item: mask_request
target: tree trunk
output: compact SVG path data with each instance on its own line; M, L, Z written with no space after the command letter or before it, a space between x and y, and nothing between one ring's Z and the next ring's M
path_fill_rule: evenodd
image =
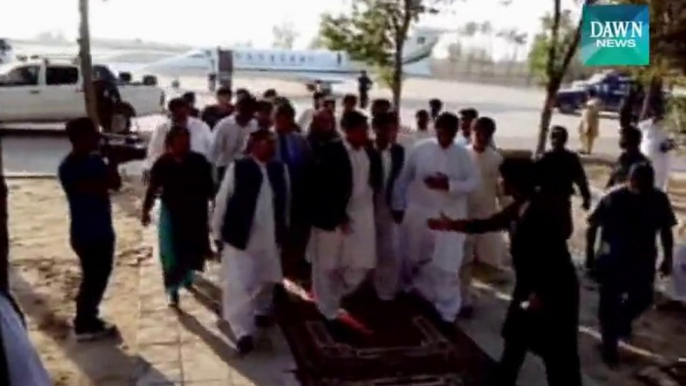
M88 116L97 126L99 122L97 111L97 102L95 94L93 79L91 51L90 47L89 16L89 0L79 0L80 25L79 38L79 59L83 82L84 97L85 109Z
M403 48L404 38L402 43L398 45L394 57L393 70L391 83L391 87L393 102L394 107L395 105L395 110L399 112L400 110L402 92L403 72Z
M541 112L539 126L539 133L537 141L536 155L541 155L545 151L547 140L549 130L553 114L555 98L559 86L554 88L549 86L546 93L545 103Z
M561 13L561 0L554 0L554 23L552 32L553 38L548 54L547 72L548 82L546 89L546 96L540 120L538 140L536 148L536 155L542 155L546 147L548 134L555 103L555 98L566 72L577 49L581 36L582 20L578 22L572 41L568 47L560 67L556 68L556 57L557 45L561 43L558 38L559 21ZM587 0L584 4L593 4L596 0Z

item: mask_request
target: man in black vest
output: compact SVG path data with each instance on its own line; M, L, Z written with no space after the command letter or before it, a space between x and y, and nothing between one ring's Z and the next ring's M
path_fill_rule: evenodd
M283 163L274 160L276 142L274 134L267 130L259 130L251 135L250 156L235 160L229 167L220 187L213 216L212 227L214 238L223 242L222 258L223 288L222 319L228 323L236 339L238 353L245 354L253 350L255 327L268 327L271 323L272 295L276 285L283 279L279 255L279 249L283 242L287 227L287 208L289 201L288 172Z
M378 153L371 147L366 147L369 142L367 117L356 111L344 114L341 123L346 137L341 141L332 141L324 145L314 166L311 206L312 210L311 219L313 227L311 238L313 289L318 310L332 323L332 327L337 328L336 320L341 299L355 291L365 279L369 271L376 267L374 208L374 195L381 187L381 164Z
M382 186L375 198L376 210L375 214L376 232L376 242L378 262L375 271L374 282L378 297L385 301L393 300L399 289L399 282L402 265L396 247L396 226L401 220L394 217L391 208L391 197L395 183L403 167L405 156L405 148L394 141L398 130L398 119L394 112L379 114L373 118L372 125L375 135L374 148L380 155L382 170Z

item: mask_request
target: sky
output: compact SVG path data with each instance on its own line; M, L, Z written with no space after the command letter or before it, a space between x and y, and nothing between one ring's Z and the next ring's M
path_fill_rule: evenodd
M93 37L127 39L139 39L147 41L188 44L203 47L222 45L229 46L250 41L254 47L267 48L271 46L273 38L272 30L273 26L291 23L299 34L296 44L296 48L305 48L317 33L321 15L326 12L338 13L349 9L351 0L111 0L91 0L91 33ZM44 32L58 32L71 39L76 37L78 29L78 0L0 0L0 37L19 38L30 38ZM482 22L489 19L496 30L514 28L533 34L540 28L539 17L552 9L553 0L514 0L508 8L498 4L500 0L458 0L452 11L438 16L431 16L421 20L419 24L453 30L470 21ZM495 43L494 51L505 51L504 43ZM566 5L575 8L573 0L563 0ZM443 41L451 40L449 36Z

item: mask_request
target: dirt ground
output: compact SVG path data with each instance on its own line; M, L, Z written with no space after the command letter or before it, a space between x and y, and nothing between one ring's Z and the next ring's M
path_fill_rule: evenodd
M598 349L600 341L599 327L597 322L598 300L598 285L585 277L581 269L585 247L586 216L589 214L581 209L581 201L576 198L573 204L574 232L570 240L570 248L579 266L579 275L581 280L580 317L580 342L579 346L583 372L599 385L626 386L647 386L686 385L686 382L665 383L666 371L675 371L675 363L686 354L686 307L678 305L667 310L657 307L651 309L635 323L633 339L622 347L622 363L617 369L611 369L604 365ZM496 297L510 294L515 281L504 282L500 273L480 267L476 274L481 281L487 284L487 290L481 292L483 296L493 296L493 289L500 293ZM686 209L678 204L686 201L686 180L674 179L670 181L669 191L677 216L683 225L686 221ZM586 165L585 169L591 185L603 189L609 176L610 169L604 166ZM656 297L656 304L664 305L668 298L660 291ZM651 379L657 378L661 381L649 381L642 377L647 369L656 374ZM677 237L683 239L686 235L686 226L682 226L675 230ZM669 280L661 280L658 285L662 288Z
M9 179L10 197L10 227L13 288L28 318L31 337L57 386L129 385L131 377L142 364L136 356L137 346L135 333L139 311L139 294L138 265L153 254L149 244L144 241L145 233L139 222L141 188L128 183L122 191L113 197L113 213L118 236L116 266L103 305L103 315L118 325L123 338L118 342L101 342L76 345L71 335L70 325L74 310L74 299L79 281L78 261L69 247L68 232L68 212L64 196L56 180L50 179ZM624 362L618 369L610 370L601 361L597 349L599 338L597 320L597 289L594 283L583 278L580 319L582 328L580 349L584 372L602 385L634 386L647 385L636 377L639 372L654 365L670 362L683 356L686 345L686 309L666 310L652 309L637 322L634 338L624 351ZM576 231L571 241L572 250L580 251L584 248L585 214L576 201L574 214ZM677 205L682 200L686 202L686 181L674 180L669 188L679 216L685 219L686 211ZM588 166L587 173L592 184L599 187L605 185L608 169L603 167ZM512 283L497 286L504 292L509 292Z
M663 365L677 360L686 355L686 308L678 307L668 310L653 308L637 321L632 341L625 346L623 363L617 370L609 370L601 363L597 348L599 341L597 318L598 292L596 284L584 277L582 281L580 323L582 327L581 342L581 354L584 371L596 380L624 386L645 385L645 382L641 382L636 378L642 371L654 365ZM683 225L686 220L686 180L681 179L671 179L669 187L669 194L679 220ZM578 252L585 250L585 222L587 213L582 210L578 199L574 206L575 232L570 242L573 250ZM609 168L602 166L587 166L586 171L591 185L600 188L604 187L609 175ZM675 231L677 239L686 237L686 227L681 226ZM657 304L663 304L667 299L660 292L657 296ZM663 280L659 285L665 285L669 281Z
M79 264L69 245L68 229L68 211L64 195L57 181L53 179L8 179L10 195L9 220L12 286L28 319L30 335L57 386L127 385L137 363L134 357L138 308L138 266L142 260L150 258L152 251L143 241L143 232L139 220L138 191L129 185L113 197L113 213L117 235L116 264L101 311L104 317L118 325L122 339L118 342L101 342L76 345L70 327L74 312L74 300L80 281Z

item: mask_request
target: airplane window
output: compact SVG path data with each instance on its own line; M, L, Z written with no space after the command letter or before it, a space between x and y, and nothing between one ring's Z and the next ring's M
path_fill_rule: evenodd
M261 61L265 60L264 59L264 55L262 54L258 54L258 59Z
M246 54L246 59L250 61L251 59L252 61L252 55L250 54Z
M296 58L293 54L290 58L291 63L292 62L295 62Z
M425 44L426 40L426 38L422 36L419 36L417 40L418 44Z
M38 85L38 75L40 70L40 66L22 66L14 69L10 71L7 75L8 83L12 85L19 86L34 86Z
M66 66L49 66L46 70L46 85L70 85L77 84L79 79L79 72L76 67Z
M283 62L287 61L286 60L286 55L282 54L281 53L280 60Z
M275 60L275 55L271 55L270 58L271 62L274 62Z
M300 63L304 63L306 60L307 59L303 56L300 56Z

